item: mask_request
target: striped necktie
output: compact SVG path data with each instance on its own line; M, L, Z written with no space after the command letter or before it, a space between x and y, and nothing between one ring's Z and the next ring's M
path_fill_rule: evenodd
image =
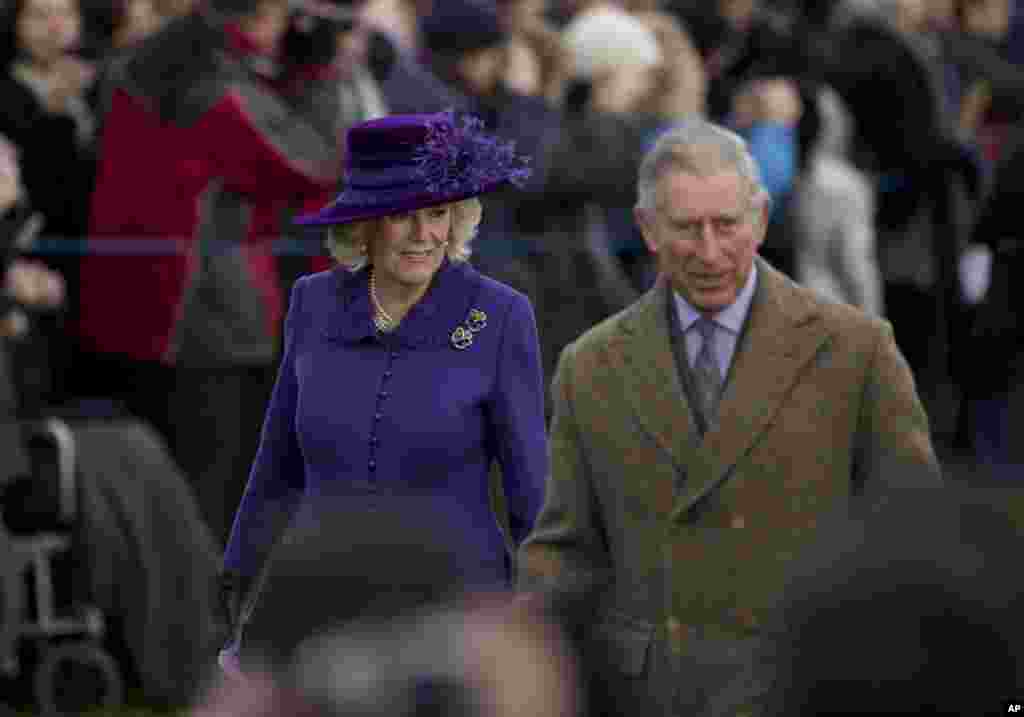
M696 322L695 326L701 338L701 345L693 367L693 376L705 425L709 428L717 422L717 412L719 400L722 389L722 378L714 347L714 338L716 327L714 321L702 317Z

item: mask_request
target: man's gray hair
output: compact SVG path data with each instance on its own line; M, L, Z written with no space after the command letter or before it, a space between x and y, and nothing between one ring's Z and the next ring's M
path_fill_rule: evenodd
M656 191L658 180L669 168L698 176L709 176L723 172L734 172L749 182L752 198L766 193L763 187L757 163L751 155L745 140L730 130L705 120L693 118L662 135L644 157L638 171L636 209L656 209Z

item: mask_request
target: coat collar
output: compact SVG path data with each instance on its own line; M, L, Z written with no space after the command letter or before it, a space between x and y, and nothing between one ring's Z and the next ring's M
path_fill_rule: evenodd
M720 404L718 425L708 432L698 445L692 439L692 418L672 352L667 307L669 288L662 279L621 318L620 329L609 343L609 357L620 370L638 421L686 475L673 512L678 518L729 475L741 457L749 451L771 423L802 368L817 353L828 337L817 303L762 259L758 259L759 279L744 332L737 347L728 383Z
M396 330L384 336L384 341L397 343L408 347L450 344L452 331L464 321L477 300L482 283L480 274L466 262L452 262L446 257L425 295L407 314ZM332 279L338 301L331 313L325 333L328 340L352 343L375 339L377 334L373 321L369 291L369 269L365 267L355 272L338 267L333 270Z

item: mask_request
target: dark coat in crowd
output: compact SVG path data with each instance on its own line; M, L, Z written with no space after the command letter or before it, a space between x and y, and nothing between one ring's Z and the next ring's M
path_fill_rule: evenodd
M976 308L972 334L962 353L962 379L972 394L978 397L1007 394L1024 376L1022 341L1024 334L1019 313L1024 301L1024 240L1021 236L1020 209L1024 201L1024 127L1019 126L995 172L993 183L972 233L972 242L988 246L994 254L990 287L982 303Z
M17 398L10 365L10 359L6 339L0 339L0 452L4 457L0 471L0 505L3 504L2 496L5 488L15 477L26 474L29 466L23 443L22 431L16 422L18 413Z
M165 446L151 430L136 422L115 420L73 424L77 452L76 480L80 510L75 533L75 584L84 591L83 598L103 612L112 644L128 676L137 679L148 704L180 707L189 704L212 674L215 652L226 631L219 621L213 584L219 567L220 547L207 527L185 477L169 458Z
M946 484L945 488L900 494L881 512L857 521L840 516L815 530L813 542L798 554L770 622L780 638L759 663L771 685L761 713L766 717L807 717L832 714L856 715L891 714L992 715L1010 713L1009 704L1020 701L1020 686L1024 684L1022 600L1024 586L1018 564L1024 539L1019 518L1009 507L1020 507L1019 490L1004 483L1001 488Z
M82 260L82 302L91 308L78 325L84 349L123 355L135 360L173 363L180 348L180 324L201 257L216 257L218 253L209 210L225 200L227 204L334 189L340 169L337 141L328 141L312 126L301 119L229 45L225 31L198 13L177 20L146 42L124 66L112 95L101 138L101 158L91 212L90 253ZM266 333L268 309L252 284L270 279L246 267L245 253L225 252L236 265L235 282L249 283L249 288L229 297L256 325L226 326L220 341L243 343L252 339L247 332ZM235 239L247 232L235 226Z
M68 295L74 302L78 275L77 241L85 236L88 225L89 204L96 168L95 147L90 125L91 118L85 118L86 126L80 127L69 114L50 114L43 106L38 96L8 71L0 77L0 97L4 98L4 109L0 116L0 135L4 135L19 148L19 163L27 201L46 219L42 234L54 251L43 254L47 263L60 272L68 285Z
M937 480L938 469L926 417L907 366L897 350L890 327L845 305L824 302L759 260L757 287L720 405L719 424L700 438L674 348L681 341L664 280L634 305L591 330L564 351L553 386L556 404L551 434L552 469L544 505L533 532L519 553L522 587L560 592L590 581L598 593L596 612L576 616L592 649L603 650L608 664L599 681L627 714L670 714L675 699L691 705L696 695L722 689L742 651L758 638L765 613L781 588L789 560L828 511L876 504L908 468L918 470L924 481Z
M546 377L553 377L561 351L588 329L629 305L639 295L611 251L613 241L622 237L611 236L605 208L632 206L636 199L635 178L647 143L660 124L656 118L645 116L624 117L584 110L577 113L558 113L552 118L558 130L544 150L545 177L537 192L518 195L516 212L518 232L537 247L537 305ZM549 394L549 416L552 408Z
M677 0L669 5L692 35L699 51L705 60L709 83L707 101L709 118L720 123L729 116L733 97L738 89L747 81L758 78L783 76L789 77L801 76L812 69L810 51L806 45L807 38L787 15L758 3L749 27L741 31L733 27L703 0Z

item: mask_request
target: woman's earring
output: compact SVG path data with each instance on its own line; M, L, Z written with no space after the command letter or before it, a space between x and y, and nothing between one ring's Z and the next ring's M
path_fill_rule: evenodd
M364 255L368 254L367 253L367 244L364 240L364 242L360 243L359 248L360 253Z

